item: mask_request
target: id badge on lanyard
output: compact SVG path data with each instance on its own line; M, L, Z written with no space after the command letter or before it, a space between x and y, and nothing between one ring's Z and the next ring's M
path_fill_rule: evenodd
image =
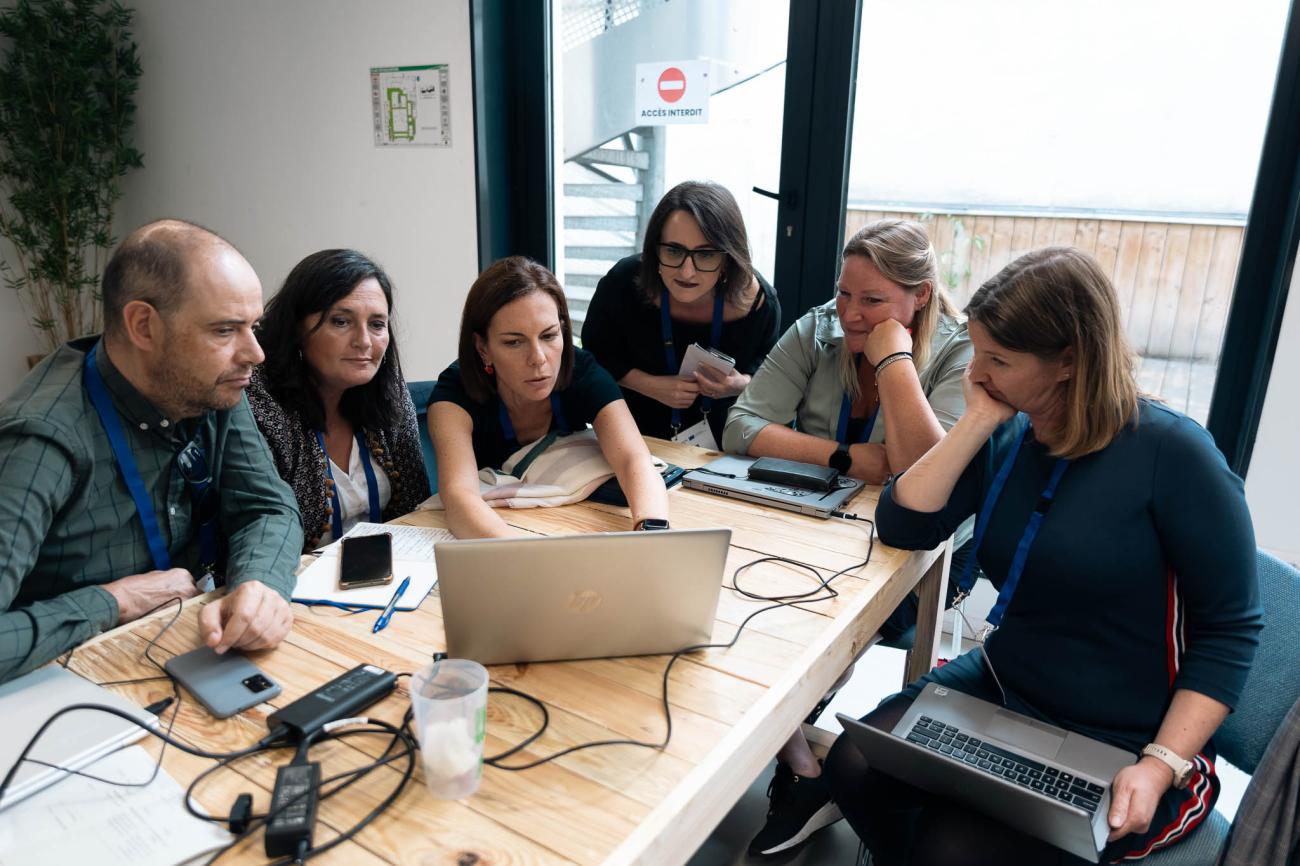
M679 430L671 437L671 441L703 448L714 451L721 451L710 427L708 413L706 413L699 421L689 427Z

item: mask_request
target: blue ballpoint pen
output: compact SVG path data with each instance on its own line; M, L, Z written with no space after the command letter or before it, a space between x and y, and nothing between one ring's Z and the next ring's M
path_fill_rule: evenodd
M372 628L372 633L377 633L387 626L394 612L396 605L409 585L411 579L408 575L401 583L390 600L381 613L375 622Z

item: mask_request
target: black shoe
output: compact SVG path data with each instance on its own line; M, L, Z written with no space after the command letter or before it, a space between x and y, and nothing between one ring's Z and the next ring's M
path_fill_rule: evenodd
M788 851L803 844L813 833L838 821L842 817L839 807L831 801L829 787L824 777L808 778L795 775L788 766L778 762L775 773L769 785L768 794L770 805L765 825L749 844L748 853L755 857L768 856Z

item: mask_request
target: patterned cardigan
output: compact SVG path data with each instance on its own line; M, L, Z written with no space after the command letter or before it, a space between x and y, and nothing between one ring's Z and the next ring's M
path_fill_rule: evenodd
M246 392L255 420L270 448L280 475L293 489L301 512L305 540L304 553L315 549L329 526L327 479L318 442L313 431L308 429L297 412L281 405L270 395L260 366L255 368ZM403 398L395 428L365 432L370 450L388 475L392 489L391 501L382 513L385 521L411 512L430 495L414 405L403 381Z

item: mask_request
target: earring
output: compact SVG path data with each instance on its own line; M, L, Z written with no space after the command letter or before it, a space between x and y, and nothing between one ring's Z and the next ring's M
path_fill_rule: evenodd
M484 372L490 376L494 375L495 370L493 365L489 363L484 363Z

